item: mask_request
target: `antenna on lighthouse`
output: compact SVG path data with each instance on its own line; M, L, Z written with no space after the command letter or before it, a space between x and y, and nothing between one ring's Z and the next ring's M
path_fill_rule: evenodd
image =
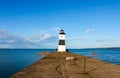
M58 52L66 52L65 39L65 33L63 29L61 29L59 33L59 43L58 48Z

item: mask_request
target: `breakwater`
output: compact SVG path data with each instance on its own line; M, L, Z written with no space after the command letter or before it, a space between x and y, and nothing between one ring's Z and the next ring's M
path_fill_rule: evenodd
M109 63L95 59L83 56L77 54L69 53L61 53L55 52L53 53L52 53L46 56L40 60L31 65L19 72L12 76L10 77L13 78L120 78L120 66ZM66 57L75 57L75 60L66 60Z

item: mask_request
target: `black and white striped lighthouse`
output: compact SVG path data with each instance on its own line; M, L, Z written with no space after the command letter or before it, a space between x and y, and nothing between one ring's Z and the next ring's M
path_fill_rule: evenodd
M61 29L59 35L59 43L58 48L58 52L66 52L65 39L65 33L63 29Z

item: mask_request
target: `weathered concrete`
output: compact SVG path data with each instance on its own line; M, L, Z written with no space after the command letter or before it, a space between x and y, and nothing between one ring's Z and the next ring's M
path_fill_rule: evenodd
M52 53L46 56L40 60L24 69L21 71L12 76L11 78L120 78L120 66L113 64L112 64L95 59L91 58L90 58L83 56L71 53L61 53L56 52ZM68 57L72 57L70 56L75 56L76 60L65 60L67 56Z

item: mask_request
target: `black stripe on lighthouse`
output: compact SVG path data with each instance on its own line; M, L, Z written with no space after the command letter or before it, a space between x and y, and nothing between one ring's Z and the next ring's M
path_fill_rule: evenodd
M59 45L65 45L65 40L59 40Z

